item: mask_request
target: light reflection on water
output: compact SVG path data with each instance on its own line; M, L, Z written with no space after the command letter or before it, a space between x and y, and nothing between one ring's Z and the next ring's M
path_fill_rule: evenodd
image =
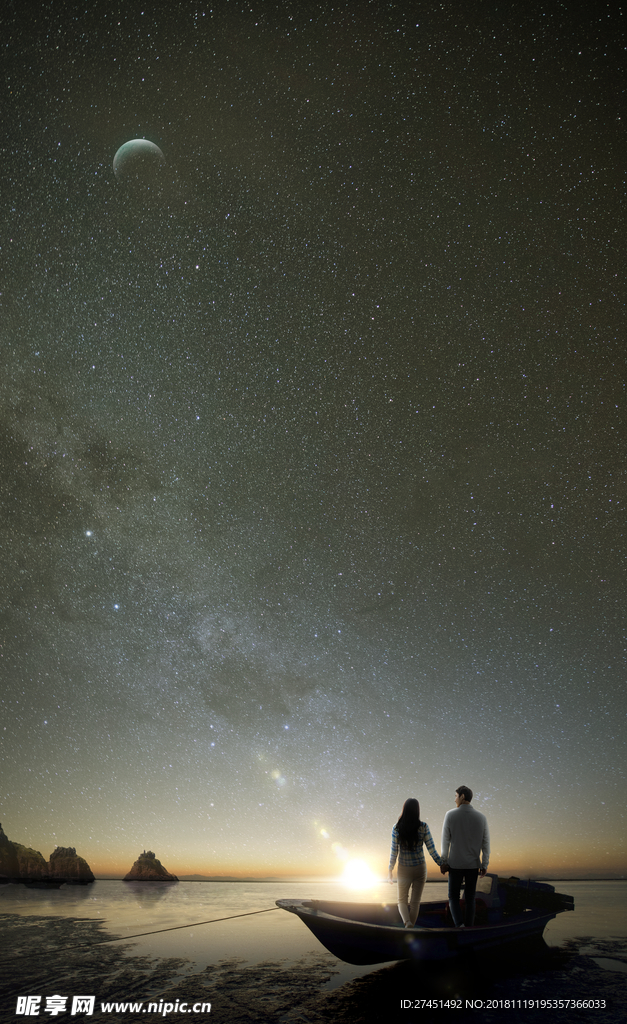
M58 890L37 890L11 884L0 888L0 913L88 918L102 922L104 935L131 936L141 932L191 925L180 930L130 939L125 948L137 955L152 957L179 957L190 961L192 971L202 971L207 964L234 957L251 964L267 960L291 962L312 954L325 956L339 970L327 987L331 988L375 969L341 964L324 949L296 916L274 908L276 898L319 898L359 902L395 902L396 888L382 882L362 892L347 889L341 882L229 882L125 883L118 881L98 881L89 886L63 887ZM558 946L570 938L585 936L601 939L627 936L627 882L556 882L556 890L574 895L575 911L559 914L545 929L544 937L550 946ZM428 901L447 898L446 882L429 883L424 891ZM233 916L261 910L270 911L252 916ZM232 919L199 924L219 917Z
M319 898L356 902L394 902L396 889L387 883L379 883L362 891L350 889L339 881L289 882L205 882L153 883L109 881L97 881L89 886L62 886L59 890L29 889L20 885L7 885L0 888L0 909L18 913L89 917L105 921L108 931L117 935L129 934L145 927L164 928L220 917L273 908L278 898ZM428 887L429 899L441 899L446 891L446 884L436 883Z
M324 989L331 989L371 971L373 966L359 967L343 963L326 951L296 916L275 907L277 898L328 899L356 902L390 902L395 898L396 888L382 882L362 892L350 890L341 882L269 883L196 882L158 883L98 881L89 886L63 887L58 890L38 890L16 885L3 886L0 892L0 913L90 918L102 922L104 934L123 936L186 925L192 927L129 939L124 948L136 955L152 958L175 957L190 961L189 973L200 972L209 964L236 958L248 964L270 961L294 962L309 956L323 957L336 972ZM446 884L437 883L428 887L430 899L440 899L446 891ZM229 917L233 919L194 926L197 922ZM241 917L233 916L260 910L269 912Z

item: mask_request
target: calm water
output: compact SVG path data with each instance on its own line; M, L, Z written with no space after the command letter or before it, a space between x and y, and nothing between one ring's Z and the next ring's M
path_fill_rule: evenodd
M209 964L236 957L249 964L270 960L291 963L309 955L327 953L296 916L274 908L276 898L319 898L373 902L394 902L395 888L384 882L364 892L349 890L340 882L280 883L179 882L175 884L123 883L119 881L98 881L87 887L63 887L58 890L31 890L16 884L0 888L0 913L91 919L102 922L103 933L122 937L189 924L181 930L133 938L123 946L149 958L176 957L190 961L190 971L203 970ZM570 938L588 937L591 956L595 941L627 937L627 882L555 882L555 890L574 895L575 911L561 914L546 927L544 937L549 945L558 946ZM330 989L378 968L337 964L339 971L326 986ZM424 894L428 901L446 898L446 882L428 883ZM233 916L261 910L270 912L243 917ZM220 917L233 919L199 924Z

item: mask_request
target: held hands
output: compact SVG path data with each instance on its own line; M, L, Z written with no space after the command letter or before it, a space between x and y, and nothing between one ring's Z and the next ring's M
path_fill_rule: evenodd
M443 875L447 873L449 870L449 864L446 862L442 862L440 865L440 870Z

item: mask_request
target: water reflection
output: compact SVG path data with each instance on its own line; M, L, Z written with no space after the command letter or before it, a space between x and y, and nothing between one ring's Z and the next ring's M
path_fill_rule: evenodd
M346 899L346 892L336 883L183 883L168 885L109 881L77 890L29 891L19 886L4 886L0 892L0 936L15 958L7 985L12 999L16 991L66 991L65 972L72 968L78 990L125 998L120 978L123 973L139 994L168 993L168 998L218 998L223 1009L236 1004L243 1010L237 1022L252 1021L243 1008L257 1005L260 991L271 991L279 1009L268 1021L302 1010L303 1018L336 1023L389 1020L400 999L508 999L604 997L612 1006L627 1006L627 973L619 967L627 962L627 883L559 883L555 888L574 895L576 912L559 915L544 932L548 940L518 947L506 957L466 955L455 961L424 965L407 962L357 967L342 963L325 950L297 918L273 907L276 897ZM402 1007L404 1024L426 1019L424 1010ZM380 891L362 899L390 901L390 888L382 886ZM529 1019L527 1010L508 1014L508 1024ZM428 887L428 899L438 899L445 886L437 884ZM483 1011L473 1011L473 1024L484 1024ZM237 917L264 908L269 911L255 916ZM504 1019L486 1011L486 1020Z
M127 895L127 899L131 899L134 903L143 909L150 908L167 898L180 900L180 893L173 897L171 891L173 887L179 883L151 881L149 882L135 881L126 881L122 883Z

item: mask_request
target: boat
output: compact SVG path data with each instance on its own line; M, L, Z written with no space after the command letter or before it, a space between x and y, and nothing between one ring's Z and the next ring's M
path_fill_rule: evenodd
M546 924L560 912L574 909L573 897L557 893L551 885L513 878L502 880L494 873L478 879L476 902L475 926L455 928L447 900L422 903L416 925L408 930L404 927L396 904L340 902L314 899L280 899L276 901L278 907L298 916L317 938L333 955L351 964L362 965L401 960L429 961L450 959L466 953L492 950L528 940L541 938Z

